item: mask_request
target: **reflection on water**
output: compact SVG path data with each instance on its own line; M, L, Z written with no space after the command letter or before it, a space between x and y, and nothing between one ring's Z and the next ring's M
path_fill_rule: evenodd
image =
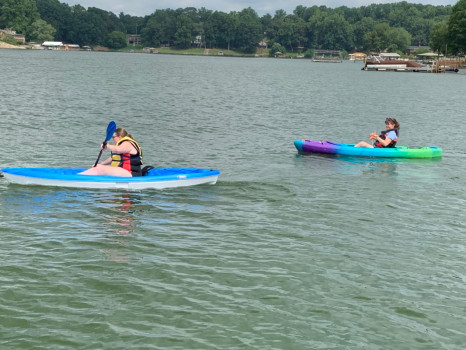
M295 159L295 167L308 167L313 176L321 176L326 174L330 175L335 173L352 176L370 175L393 176L400 176L400 171L408 172L410 176L424 176L441 162L442 158L422 159L386 158L374 158L347 156L324 155L316 154L305 155L301 154L296 154ZM417 169L421 169L421 173L418 173Z
M106 240L114 244L117 248L109 248L107 243L103 250L110 260L121 262L130 261L129 255L125 252L131 241L130 237L137 227L134 217L134 206L138 199L136 194L107 191L103 192L86 190L51 188L36 186L27 186L9 185L0 197L0 206L2 210L2 215L9 218L5 225L4 229L12 229L7 225L14 226L19 225L23 229L29 231L31 235L48 236L38 241L51 241L64 243L70 240L93 241L98 242L103 233Z
M122 194L118 193L109 198L106 198L105 203L108 204L108 199L112 200L108 208L108 212L105 217L105 219L109 225L115 229L115 233L106 239L117 246L114 248L108 249L104 249L104 252L108 259L115 262L123 263L131 261L130 255L127 254L127 249L130 241L123 238L130 235L136 230L136 224L133 215L133 208L135 201L131 194L123 193Z
M105 220L115 228L115 235L120 236L127 236L134 232L136 225L133 216L135 200L130 193L112 193L112 196L108 197L108 196L101 202L106 209Z
M397 167L396 163L389 162L387 163L373 162L369 162L368 165L367 169L366 169L361 172L365 175L367 174L370 175L374 174L381 175L394 176L398 175L397 171Z
M309 168L310 176L322 176L340 174L350 176L357 176L378 174L385 176L398 176L397 169L398 162L390 160L383 161L377 159L350 157L344 157L328 155L306 155L296 154L295 163L298 168L304 166Z

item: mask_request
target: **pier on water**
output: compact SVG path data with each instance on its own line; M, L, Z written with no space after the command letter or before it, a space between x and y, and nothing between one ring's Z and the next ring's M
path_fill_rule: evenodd
M376 56L372 56L364 61L364 66L361 70L372 71L383 71L406 72L436 73L457 73L460 69L466 67L466 58L448 58L433 60L426 64L422 64L411 60L403 59L386 59Z
M314 51L313 62L317 62L336 63L342 63L343 61L342 54L341 50L333 50L315 49Z
M466 59L451 59L445 58L447 59L438 60L434 61L432 65L432 68L434 72L435 73L458 72L461 67L466 68Z

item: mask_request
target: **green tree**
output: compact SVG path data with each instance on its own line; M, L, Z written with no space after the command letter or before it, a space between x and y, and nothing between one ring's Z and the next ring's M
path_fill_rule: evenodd
M345 49L349 50L353 49L354 45L354 33L350 24L346 21L342 15L338 13L334 13L326 17L322 25L323 34L322 41L319 45L325 49L331 49L338 50Z
M262 38L263 34L262 26L259 18L257 14L251 7L243 10L237 15L238 21L238 25L236 30L235 43L236 48L246 53L254 53L256 50L258 44Z
M305 51L304 56L304 57L309 59L313 58L315 53L314 49L309 49Z
M411 44L412 38L408 31L403 28L390 28L388 35L390 43L388 49L390 52L397 51L405 52L408 46Z
M271 26L273 19L271 15L270 14L266 14L260 18L261 23L264 31L267 34L268 31Z
M227 14L223 12L214 12L209 20L210 30L209 37L216 47L222 48L230 50L231 44L234 40L236 32L237 24L237 18L235 13Z
M433 25L430 37L429 45L434 51L438 52L445 53L447 44L448 30L448 26L447 22L439 22Z
M31 24L30 31L30 40L35 41L43 42L44 41L50 41L54 39L54 36L56 31L54 27L43 20L42 19L38 19L38 20Z
M327 16L326 12L322 11L318 8L316 10L309 19L307 28L308 30L307 34L308 40L310 47L321 48L321 44L324 40L325 35L324 30L321 25L325 20Z
M211 29L210 22L210 18L212 17L213 11L205 9L203 6L197 13L195 20L193 20L193 35L197 35L201 36L201 41L197 45L206 47L207 39L207 30Z
M269 52L269 56L271 57L275 57L278 53L281 53L282 54L286 52L286 49L280 44L276 42L272 45L272 46Z
M71 42L69 35L71 29L72 17L71 9L68 4L61 3L57 0L36 0L37 7L40 15L41 19L53 26L55 30L54 38L60 41Z
M372 18L368 17L364 17L353 25L353 28L355 40L355 47L360 48L364 47L363 46L363 39L365 34L372 31L373 30L376 23Z
M365 34L363 38L363 44L365 49L368 50L382 51L389 46L390 42L388 34L390 30L390 26L386 23L380 23L375 25L373 30Z
M274 41L278 42L282 44L291 51L293 51L295 47L307 45L306 28L306 23L299 17L295 15L287 15L280 19L281 24L279 26L275 36Z
M308 28L309 30L309 41L312 47L324 49L333 49L338 50L342 49L351 50L354 46L354 32L352 26L346 21L341 13L318 9L309 20Z
M181 14L176 20L176 30L174 38L174 46L178 49L186 49L190 47L193 40L194 25L192 19L184 14Z
M39 12L38 12L35 0L2 0L0 10L0 28L10 28L26 36L26 39L29 40L30 25L40 18Z
M91 44L106 45L106 41L109 33L115 30L123 31L125 29L115 24L114 19L117 17L113 14L108 12L94 7L89 7L83 19L85 20L87 30L87 34L89 38Z
M449 47L449 51L455 53L462 52L466 52L466 0L459 0L453 7L448 26L449 27L448 34Z
M427 45L431 31L431 29L434 23L433 19L427 18L429 19L421 18L415 18L412 23L409 32L412 37L412 44L423 45Z
M261 18L261 22L263 30L270 43L272 44L275 42L280 42L279 36L284 34L282 27L286 17L286 12L283 10L278 10L273 17L269 14L266 15Z
M161 10L157 10L154 14L152 14L147 22L146 26L141 30L141 35L142 39L147 45L154 46L158 47L162 42L163 32L161 23L157 19L157 17L161 17Z
M140 34L145 22L143 17L133 16L129 15L125 15L122 11L119 15L119 21L124 28L124 30L120 30L123 32L127 34Z
M117 50L126 47L127 43L126 42L126 36L123 32L117 31L113 31L108 35L107 40L107 45L109 48Z
M309 18L306 18L306 16L307 8L302 5L298 5L293 12L293 14L294 14L302 19L306 21Z
M282 44L291 51L292 51L292 42L293 42L295 26L293 21L291 17L289 16L285 16L281 21L279 28L276 34L275 40L280 43Z
M426 48L418 48L420 49L416 49L413 53L414 56L419 56L417 55L423 54L429 52L430 52L430 50Z
M171 45L174 39L174 35L176 31L175 14L174 10L156 10L149 18L145 27L141 31L141 35L142 39L147 45L151 45L157 47L162 44L167 45Z

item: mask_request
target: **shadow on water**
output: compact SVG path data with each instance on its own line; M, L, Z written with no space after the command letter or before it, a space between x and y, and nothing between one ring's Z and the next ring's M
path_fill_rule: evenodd
M131 261L130 255L126 254L126 248L128 248L131 241L128 237L134 233L137 228L137 222L134 215L134 208L138 201L137 196L129 193L112 193L112 194L103 198L102 201L97 201L98 205L103 207L105 212L103 215L107 226L112 228L111 232L107 236L107 240L111 243L111 247L102 249L108 260L121 263L125 263Z
M135 234L141 221L162 224L170 223L170 215L183 214L211 213L213 209L212 202L216 201L218 195L215 188L210 186L197 186L197 188L184 188L138 192L130 192L106 190L96 190L35 186L25 186L13 184L0 188L0 206L2 214L11 218L15 218L19 222L37 222L55 232L60 226L68 228L61 234L68 235L73 235L78 231L80 235L87 236L104 235L114 237L123 237Z
M108 230L108 226L100 223L99 227L104 227L103 233L123 236L131 234L135 228L132 218L132 210L134 205L139 199L137 194L115 192L109 191L97 191L35 186L25 186L13 184L9 184L5 189L0 197L0 201L3 211L13 217L24 218L34 220L40 218L41 224L62 223L75 223L69 228L92 228L96 220L115 225L116 230Z
M9 218L1 231L31 245L39 245L48 249L56 245L72 247L75 253L79 252L82 257L92 255L97 251L102 253L106 260L122 263L131 262L140 228L147 220L151 213L159 213L167 208L177 208L176 198L172 198L169 192L139 193L112 191L103 191L34 186L25 186L10 184L1 190L0 201L0 217ZM156 223L164 221L161 217Z
M314 154L310 155L296 154L295 159L295 163L297 167L306 167L315 172L317 176L327 174L340 174L353 176L368 175L399 176L399 166L413 165L417 166L437 164L441 161L441 158L412 159L400 158L375 158L334 155L326 155Z

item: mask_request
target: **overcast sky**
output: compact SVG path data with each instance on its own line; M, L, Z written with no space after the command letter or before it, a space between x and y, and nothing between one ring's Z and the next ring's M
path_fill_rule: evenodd
M292 0L206 0L104 0L61 0L62 3L66 3L71 6L78 4L86 8L93 7L112 12L118 16L120 12L131 15L140 16L151 15L156 9L174 9L192 7L199 9L203 7L209 10L220 11L227 13L231 11L240 11L246 8L250 7L256 11L260 17L267 13L274 15L276 11L281 9L291 14L297 6L311 7L315 5L319 6L324 5L331 8L341 7L339 6L356 7L366 6L372 3L394 3L399 2L394 0ZM420 0L418 1L407 1L411 3L416 3L436 5L455 5L459 0Z

